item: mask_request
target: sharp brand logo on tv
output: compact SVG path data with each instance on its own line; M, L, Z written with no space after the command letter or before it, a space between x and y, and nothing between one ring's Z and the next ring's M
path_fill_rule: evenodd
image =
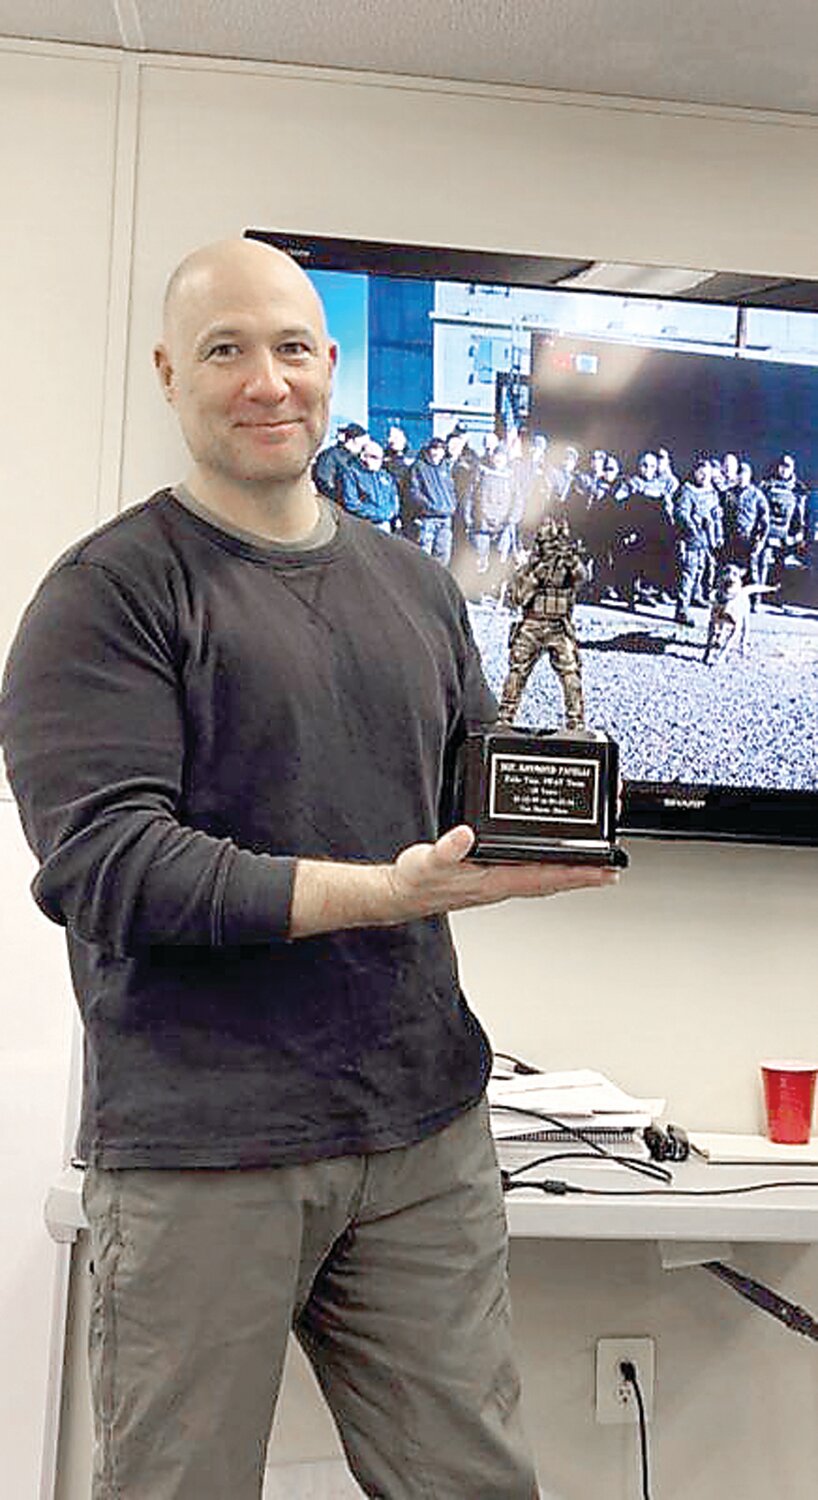
M707 804L705 797L664 797L661 804L665 807L674 807L692 809L704 808Z

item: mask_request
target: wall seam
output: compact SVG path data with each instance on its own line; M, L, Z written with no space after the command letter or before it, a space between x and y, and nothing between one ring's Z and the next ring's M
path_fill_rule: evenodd
M129 339L136 182L140 106L141 60L133 54L122 53L120 63L111 190L111 223L105 347L103 368L95 514L98 524L113 517L119 511L124 444L124 423Z

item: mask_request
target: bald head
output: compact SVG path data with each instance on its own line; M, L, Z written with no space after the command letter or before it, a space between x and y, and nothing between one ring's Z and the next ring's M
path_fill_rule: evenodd
M323 307L309 279L298 264L286 253L264 242L248 239L227 239L198 248L185 257L171 274L166 288L163 307L163 336L165 343L172 341L186 315L208 299L234 288L257 297L264 288L275 288L277 294L293 295L308 305L326 339L327 333Z
M254 486L282 495L309 494L309 465L325 434L336 351L329 339L322 304L310 280L292 258L276 248L255 240L226 240L198 249L185 258L171 276L165 296L163 337L153 353L164 395L173 407L194 462L195 493L225 502L228 490L235 509L236 495Z

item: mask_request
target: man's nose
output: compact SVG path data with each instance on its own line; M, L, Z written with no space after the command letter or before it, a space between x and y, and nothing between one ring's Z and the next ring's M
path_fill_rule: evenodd
M285 376L273 351L266 349L258 350L254 357L245 382L246 393L257 399L281 401L288 394L288 386Z

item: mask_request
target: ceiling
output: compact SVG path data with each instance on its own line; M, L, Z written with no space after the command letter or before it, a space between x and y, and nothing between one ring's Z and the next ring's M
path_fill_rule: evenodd
M818 0L567 0L177 0L0 0L0 36L81 43L131 50L235 58L532 87L551 90L789 112L818 113Z
M605 0L177 0L0 0L0 37L65 42L144 52L223 58L341 69L684 104L782 112L818 116L818 0ZM602 289L745 303L775 301L778 306L818 307L818 282L588 263L553 263L552 284L580 283Z

